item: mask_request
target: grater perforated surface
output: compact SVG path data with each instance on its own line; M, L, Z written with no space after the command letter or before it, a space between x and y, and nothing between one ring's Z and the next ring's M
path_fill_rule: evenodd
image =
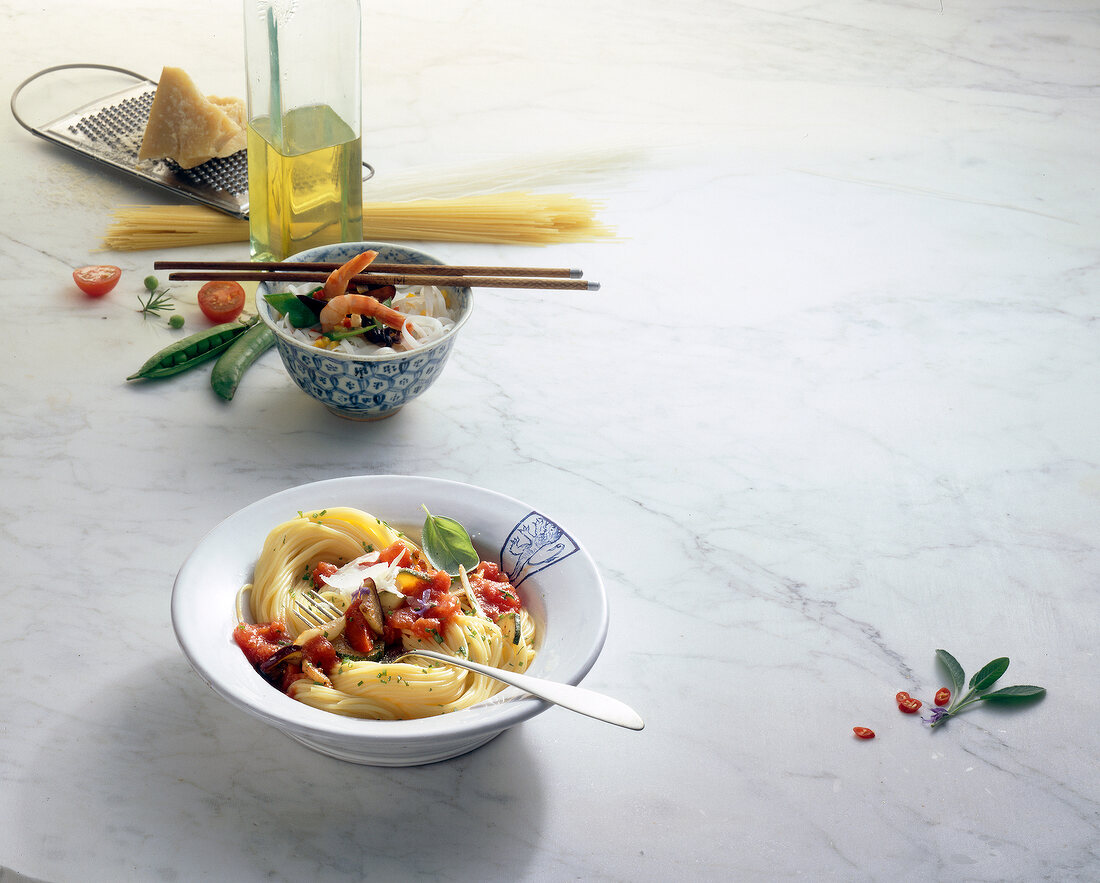
M138 155L156 88L154 84L143 84L66 115L42 127L45 137L53 136L58 142L118 169L238 217L246 218L248 214L247 155L245 150L226 158L216 158L191 169L183 169L170 160L138 160Z
M42 70L23 81L13 92L10 104L13 115L18 123L33 134L134 177L242 219L248 219L248 194L247 151L243 149L230 157L213 159L191 169L184 169L170 160L139 160L138 155L157 86L156 82L132 71L110 65L77 63L59 65ZM87 104L39 127L28 124L17 111L17 99L24 88L34 81L57 71L73 69L106 70L132 77L137 84ZM374 168L364 161L364 182L374 176Z
M191 169L183 169L170 160L137 160L157 84L126 71L141 82L70 112L40 127L33 127L24 122L16 111L16 99L22 87L48 71L43 71L23 83L12 96L12 110L18 122L34 134L127 174L240 218L248 217L247 154L244 149L227 158L216 158Z

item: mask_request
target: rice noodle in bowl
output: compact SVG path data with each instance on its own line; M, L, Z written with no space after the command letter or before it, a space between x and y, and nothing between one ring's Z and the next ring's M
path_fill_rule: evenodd
M329 351L360 355L381 355L412 351L443 338L454 326L457 319L457 311L450 308L445 291L435 286L399 286L390 305L397 311L407 315L408 319L400 332L400 339L391 346L382 346L367 339L362 335L355 335L332 341L316 328L295 328L285 314L274 322L276 328L286 335L303 342ZM290 291L297 295L308 295L317 286L303 285L291 287Z
M296 386L337 415L352 420L371 421L391 416L434 384L454 348L457 335L472 313L472 292L457 276L454 285L446 283L439 287L415 284L367 291L369 298L349 294L347 302L331 312L347 320L338 327L327 319L324 327L334 329L326 335L319 322L308 322L308 316L285 313L268 301L266 296L305 295L317 289L316 283L296 284L261 282L256 291L256 309L261 319L273 332L281 361ZM366 251L375 251L379 262L397 264L440 265L439 259L411 247L382 243L356 242L316 247L289 258L293 261L344 264ZM377 310L371 308L364 319L355 310L367 299L375 300L375 307L391 314L385 332L375 326ZM304 304L316 316L325 310L313 301ZM373 327L359 334L360 324Z

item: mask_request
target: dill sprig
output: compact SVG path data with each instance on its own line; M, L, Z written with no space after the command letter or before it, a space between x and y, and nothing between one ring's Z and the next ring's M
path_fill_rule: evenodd
M143 300L142 295L138 295L140 307L139 311L145 319L151 316L174 311L174 301L170 293L170 289L160 289L159 284L155 277L146 277L144 284L148 294Z

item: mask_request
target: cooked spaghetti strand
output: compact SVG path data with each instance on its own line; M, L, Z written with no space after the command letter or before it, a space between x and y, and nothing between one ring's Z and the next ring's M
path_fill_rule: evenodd
M304 513L274 528L266 537L251 583L242 588L238 601L239 613L249 613L254 623L283 622L288 638L295 638L314 626L297 615L297 593L312 588L311 573L320 564L355 567L358 560L374 560L373 553L398 542L421 554L410 540L373 515L353 508L330 508ZM285 688L290 697L317 708L344 715L385 720L420 718L453 712L489 698L503 689L502 683L456 666L414 657L402 662L380 662L350 656L341 658L325 684L305 677L291 681ZM463 592L457 592L454 611L431 641L425 632L399 627L399 647L408 650L427 648L497 668L526 671L535 655L536 626L523 606L491 619ZM384 589L387 577L375 572L387 617L410 603L398 588ZM337 590L322 594L345 613L350 628L352 597ZM340 623L324 633L334 639L344 626ZM400 567L392 566L392 577L400 586ZM387 629L399 620L387 620Z

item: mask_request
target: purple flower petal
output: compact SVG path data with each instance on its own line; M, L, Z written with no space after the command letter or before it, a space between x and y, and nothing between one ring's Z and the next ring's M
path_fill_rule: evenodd
M922 718L924 722L930 725L934 725L944 718L948 716L948 708L936 706L931 709L931 713L930 717Z
M431 593L430 589L426 589L418 596L413 596L409 598L409 606L417 615L421 615L428 610L431 605Z

